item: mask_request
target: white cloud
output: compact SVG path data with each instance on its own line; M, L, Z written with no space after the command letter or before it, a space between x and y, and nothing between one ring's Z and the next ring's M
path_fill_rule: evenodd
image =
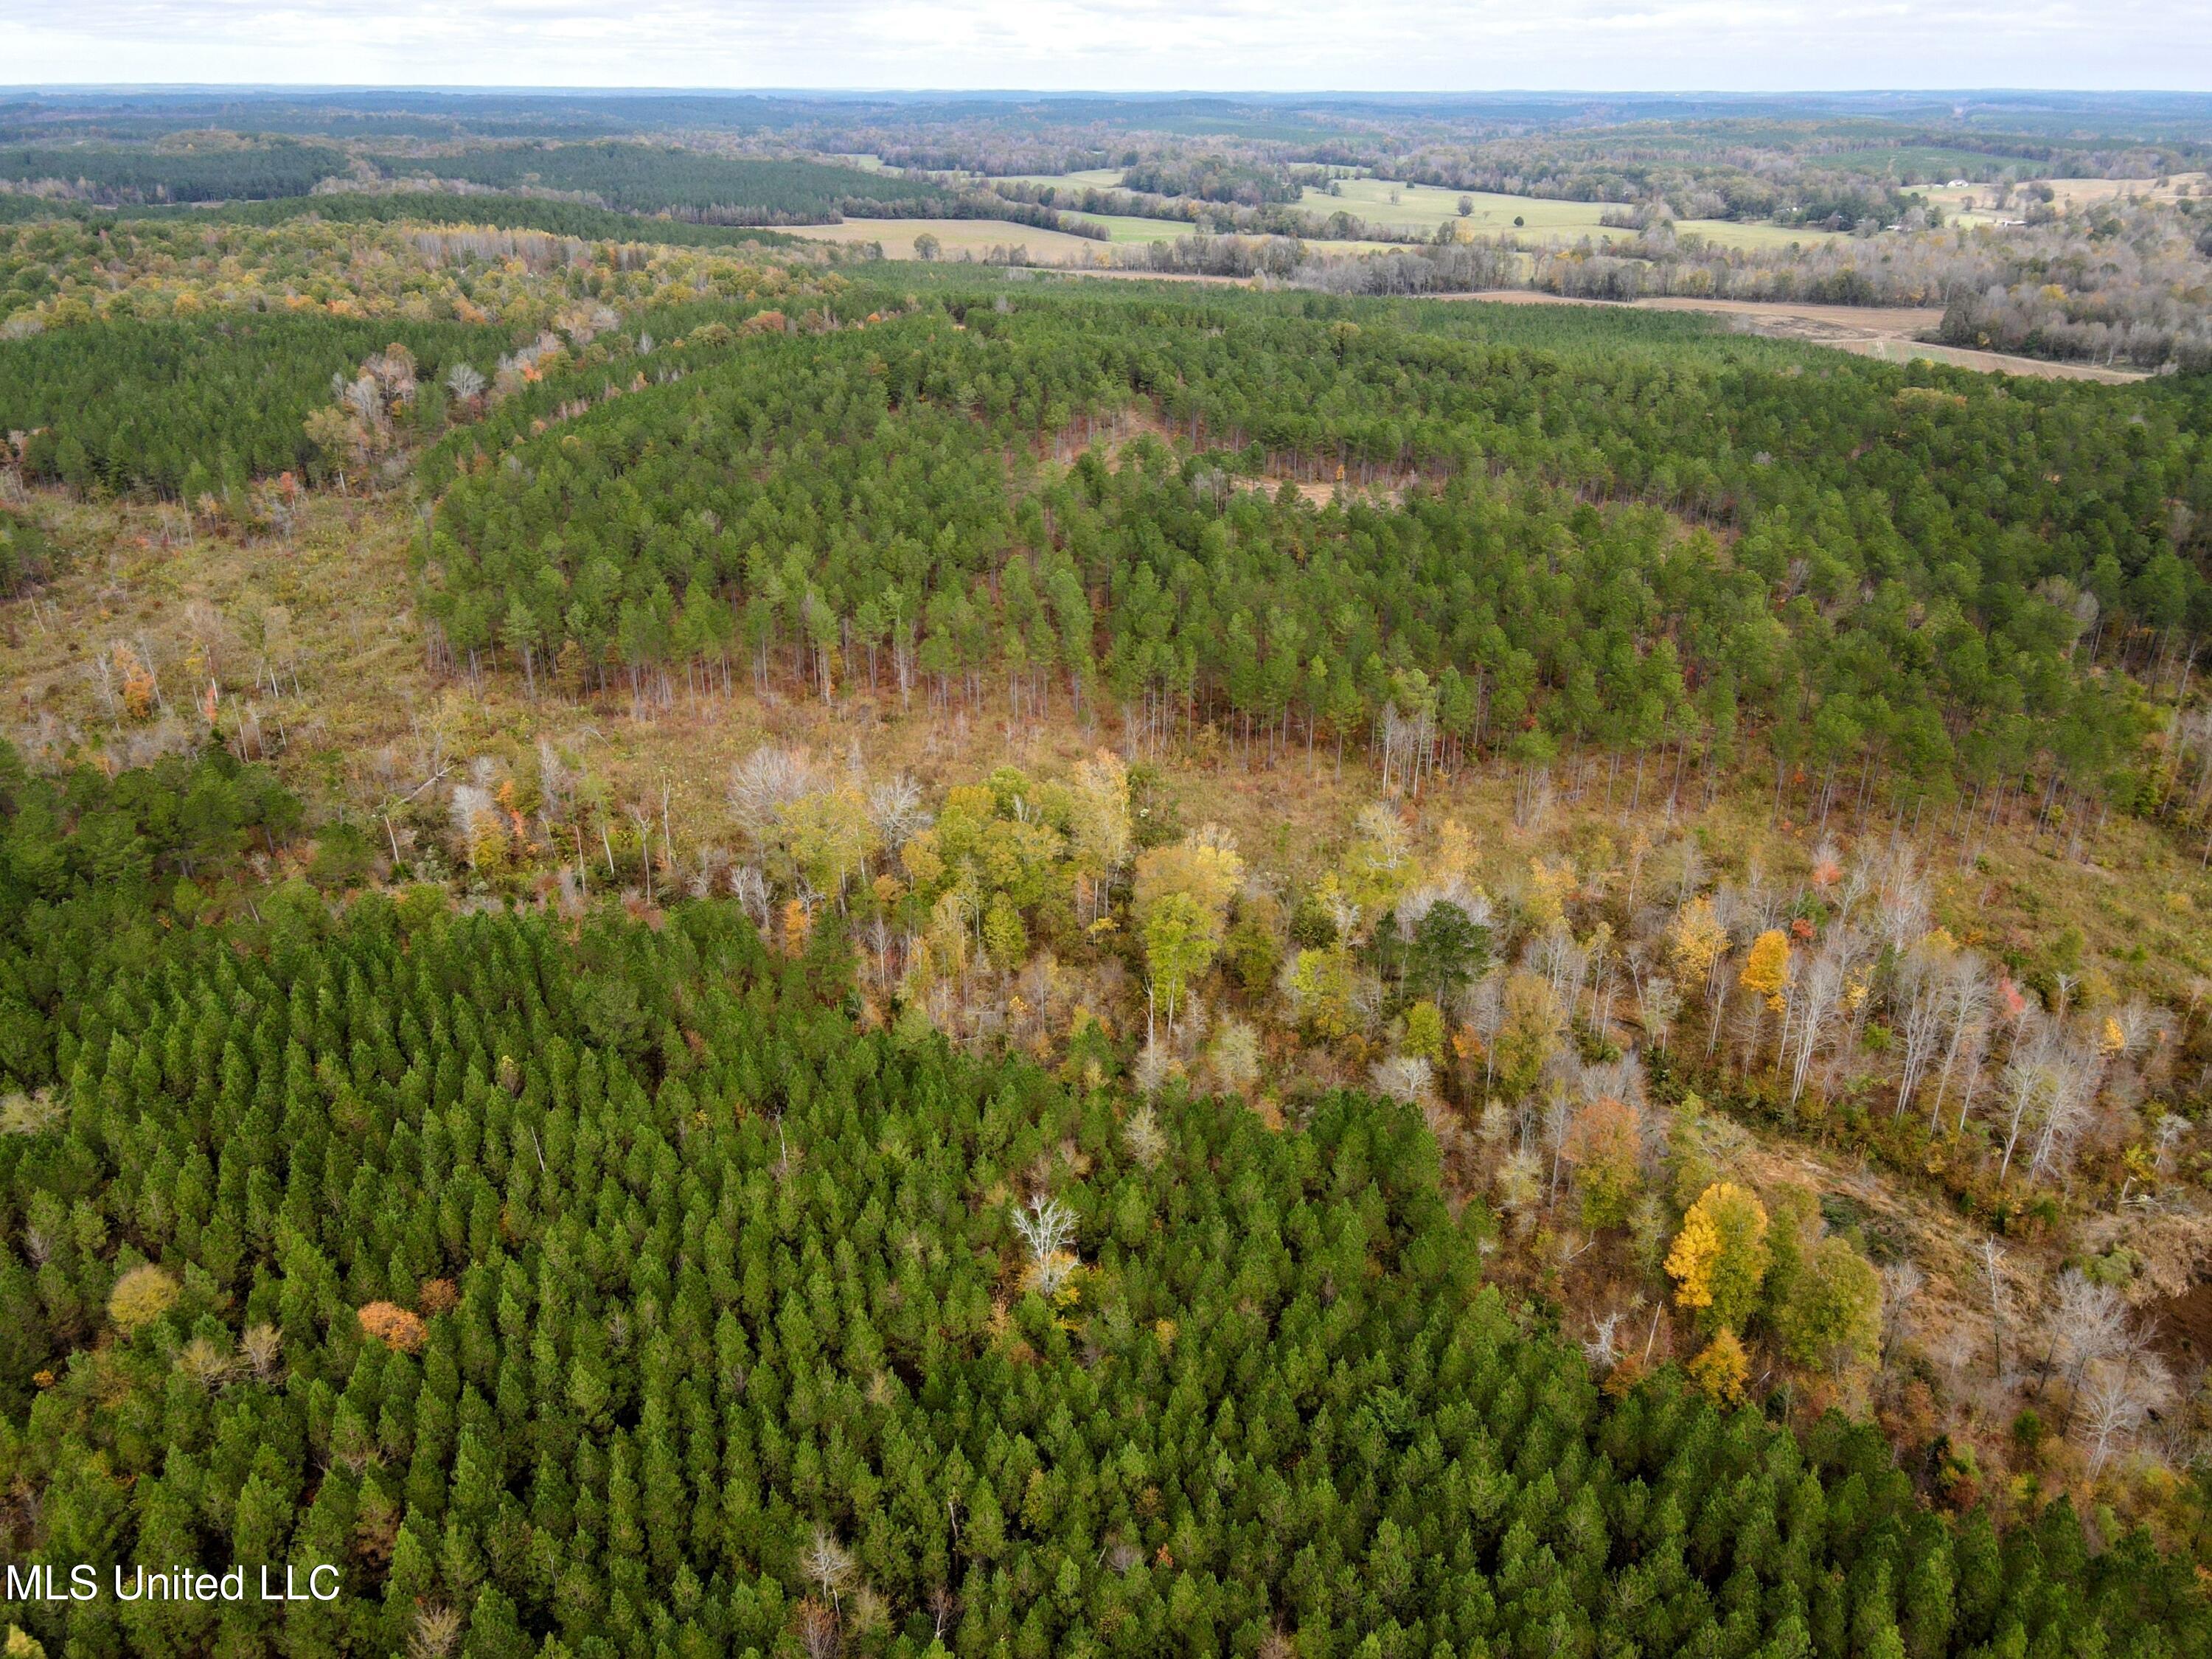
M1979 0L1936 5L1806 0L1480 0L1441 4L1393 0L1351 7L1311 0L825 0L802 5L750 0L651 0L632 9L596 0L0 0L0 78L20 85L67 82L550 86L994 88L1237 90L1719 89L1993 86L2212 88L2212 10L2154 0L2031 0L2020 7Z

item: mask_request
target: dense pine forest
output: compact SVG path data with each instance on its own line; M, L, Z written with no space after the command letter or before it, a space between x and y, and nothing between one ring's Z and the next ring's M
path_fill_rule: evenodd
M477 147L449 154L379 158L384 169L401 178L426 175L505 190L524 185L583 197L605 208L635 213L673 213L681 217L745 223L807 222L833 216L841 210L865 205L877 214L909 213L925 216L952 204L953 194L927 181L820 162L728 159L623 142L608 143Z
M12 1542L59 1560L342 1561L367 1589L276 1624L264 1609L154 1605L15 1609L32 1635L74 1652L459 1650L472 1654L807 1651L1260 1652L2201 1653L2212 1632L2188 1568L2130 1539L2093 1553L2064 1502L2008 1536L1923 1513L1877 1431L1832 1419L1798 1438L1660 1381L1604 1395L1571 1347L1522 1335L1481 1272L1487 1212L1447 1200L1436 1139L1410 1107L1330 1094L1287 1136L1219 1096L1138 1105L1112 1089L852 1024L854 963L834 932L779 957L734 905L687 904L654 928L606 915L575 931L541 915L453 916L434 890L360 898L336 918L304 882L267 896L258 923L215 921L191 897L246 848L283 836L289 804L268 780L222 760L51 789L10 772L4 963L9 1071L62 1080L10 1099L0 1164L8 1219L5 1475L37 1508Z
M345 191L242 173L199 208L150 171L0 201L0 1636L10 1657L145 1655L1565 1655L1824 1659L2212 1655L2212 734L2200 645L2212 625L2212 392L2200 374L2063 381L1875 358L1667 312L1111 280L827 246L727 223L855 213L847 184L932 191L933 224L971 209L976 173L1080 167L1223 211L1280 211L1316 178L1544 161L1547 201L1591 190L1828 173L1906 193L1974 153L2019 171L2191 163L2197 140L1835 117L1820 150L1758 111L1621 139L1431 125L1333 131L1314 112L1208 110L1203 140L1121 118L762 105L709 147L712 100L671 100L669 125L520 99L270 117L335 146ZM155 99L125 116L66 102L0 112L34 149L170 167L288 152L164 137ZM138 1566L248 1575L246 1601L118 1600ZM331 1601L258 1601L261 1565L337 1571ZM95 1569L96 1599L27 1593L27 1564Z
M22 187L50 183L82 199L101 204L191 203L304 195L324 179L345 170L344 154L327 145L277 139L258 144L214 143L206 147L149 151L118 147L90 145L51 148L21 145L0 146L0 179Z
M655 677L856 642L942 697L1004 671L1008 696L1146 706L1161 722L1218 720L1269 744L1354 735L1389 708L1431 724L1457 748L1540 761L1564 745L1732 747L1746 717L1770 729L1777 760L1948 802L1963 787L2031 768L2076 793L2121 788L2140 714L2124 690L2067 665L2088 618L2160 661L2212 617L2212 597L2191 548L2171 544L2166 502L2209 508L2200 406L2150 395L2117 421L2109 396L1833 367L1814 375L1759 353L1660 344L1688 331L1653 322L1650 343L1592 349L1553 324L1558 350L1497 341L1498 325L1300 303L1286 309L1107 300L933 310L823 339L766 342L717 368L568 422L488 471L477 434L451 438L429 470L462 466L429 531L426 605L456 654L491 649ZM1064 455L1133 412L1154 444L1115 471L1095 447L1025 489L1005 458ZM1280 479L1344 483L1350 504L1322 520Z

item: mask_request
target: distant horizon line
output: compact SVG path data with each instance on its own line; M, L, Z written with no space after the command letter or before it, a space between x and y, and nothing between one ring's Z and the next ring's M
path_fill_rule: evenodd
M1838 89L1779 87L1765 88L1526 86L1464 88L1375 89L1321 87L1281 89L1189 87L1165 88L1097 87L1073 88L1010 86L788 85L768 86L585 83L411 82L385 81L112 82L46 80L26 82L0 82L0 97L91 94L389 93L446 95L724 96L732 97L947 97L1089 99L1411 100L1510 98L1788 99L2067 97L2071 98L2199 98L2212 100L2212 88L2034 86L1870 86Z

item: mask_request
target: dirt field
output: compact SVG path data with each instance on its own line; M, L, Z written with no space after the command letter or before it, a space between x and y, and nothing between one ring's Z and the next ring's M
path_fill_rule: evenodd
M1868 307L1668 297L1611 302L1575 299L1529 290L1503 290L1440 298L1498 302L1601 305L1616 303L1643 309L1698 312L1729 317L1745 331L1826 345L1888 362L1923 358L1966 368L2039 378L2081 380L2118 384L2144 378L2140 373L2081 364L2057 362L1929 343L1918 337L1936 329L1943 313L1936 307Z

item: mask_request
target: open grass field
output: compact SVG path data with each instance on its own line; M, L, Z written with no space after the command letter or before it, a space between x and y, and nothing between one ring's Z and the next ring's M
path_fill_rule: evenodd
M1841 349L1887 362L1927 361L1984 372L2002 373L2038 379L2090 380L2114 384L2145 379L2143 372L2091 364L2060 362L1948 346L1929 342L1879 337L1835 342Z
M1141 245L1158 240L1170 240L1192 233L1194 228L1182 221L1127 216L1066 213L1063 216L1106 227L1112 243Z
M1370 178L1341 180L1339 196L1310 187L1304 192L1300 207L1316 215L1344 210L1376 223L1426 237L1440 224L1460 222L1459 192ZM1492 192L1467 192L1474 205L1464 220L1479 236L1512 234L1526 244L1585 235L1602 240L1630 234L1601 225L1608 204L1524 197ZM1811 246L1835 234L1759 223L1702 220L1683 222L1678 228L1722 246L1754 250L1778 249L1794 243Z
M1842 233L1756 222L1735 222L1717 220L1686 220L1677 222L1678 235L1696 235L1715 245L1754 252L1784 249L1795 246L1809 248L1834 239Z
M2072 178L2045 180L2054 190L2057 204L2069 207L2090 205L2125 197L2172 202L2187 196L2212 195L2212 176L2202 172L2169 175L2163 183L2154 179L2136 179Z
M1194 228L1179 222L1122 216L1069 215L1109 227L1109 240L1102 241L1006 221L954 219L848 219L840 224L793 227L789 234L811 240L854 245L880 242L886 258L895 260L915 259L915 240L925 232L938 237L943 258L957 259L963 254L981 258L994 247L1020 246L1038 263L1080 265L1107 262L1115 247L1132 248L1190 234ZM1388 251L1394 244L1361 240L1315 240L1306 245L1318 252L1348 254Z
M1162 240L1170 241L1194 234L1195 228L1181 221L1133 216L1070 213L1063 216L1107 227L1111 246L1142 246ZM1365 240L1308 240L1307 246L1322 252L1346 254L1389 251L1404 244Z
M925 232L938 238L945 257L957 258L963 253L980 257L994 246L1018 246L1025 247L1033 258L1054 263L1078 263L1103 257L1109 244L1051 230L1000 220L894 218L850 218L839 224L793 227L792 234L812 240L854 245L880 242L887 258L915 259L915 240Z
M1073 187L1119 188L1124 175L1124 168L1107 167L1058 174L975 175L978 183L987 185L995 182L1018 183Z
M1342 211L1397 233L1407 240L1430 239L1439 225L1459 222L1458 191L1372 178L1340 179L1336 196L1310 186L1304 191L1298 207L1318 216ZM1464 218L1482 236L1512 234L1528 246L1562 237L1607 240L1628 234L1600 224L1608 204L1470 191L1474 209ZM1756 222L1699 220L1682 222L1680 229L1720 246L1755 251L1778 250L1794 244L1811 246L1836 234ZM1107 226L1112 244L1140 244L1188 233L1179 223L1131 216L1073 215ZM1065 174L1009 175L1000 182L1113 188L1121 180L1121 169L1106 168ZM1371 251L1397 245L1382 240L1321 244L1344 252Z
M1339 180L1337 195L1309 186L1298 204L1307 212L1325 216L1341 210L1375 223L1428 235L1439 225L1461 220L1456 205L1460 192L1371 178ZM1540 199L1488 192L1469 192L1475 204L1468 222L1479 234L1488 235L1513 233L1516 216L1526 222L1519 228L1533 238L1560 234L1599 234L1602 204Z

